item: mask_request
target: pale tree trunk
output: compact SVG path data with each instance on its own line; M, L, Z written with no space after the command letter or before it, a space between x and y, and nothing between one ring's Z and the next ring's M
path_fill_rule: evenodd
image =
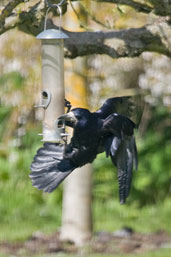
M92 193L91 188L91 184L92 178L91 180L92 168L90 164L77 169L67 178L67 179L64 183L63 208L62 218L61 239L64 240L69 240L74 242L75 244L80 245L84 244L87 240L91 238L92 230L92 220L91 203ZM86 86L86 76L80 78L79 75L75 75L75 82L77 85L77 78L80 84L80 90L75 92L77 95L75 102L79 107L85 107L86 96L84 94L83 86ZM80 58L76 60L76 68L73 70L79 74L82 72L82 75L85 71L86 65L85 58Z
M69 240L73 241L76 245L81 245L91 238L92 230L92 220L91 203L91 199L92 193L91 186L92 168L90 164L85 166L74 171L74 173L67 178L64 184L63 207L62 224L61 235L61 239L65 240Z
M77 245L83 245L87 240L91 238L92 232L92 222L91 201L92 195L91 184L92 178L91 180L92 168L90 164L77 169L67 178L67 179L64 183L63 205L62 216L61 240L69 240L73 242ZM73 62L75 63L73 72L77 74L70 76L73 78L68 81L75 81L75 85L73 85L73 90L75 89L75 95L70 99L75 106L84 107L86 106L86 100L85 89L87 81L86 80L86 76L80 76L85 73L86 66L86 62L85 58L79 58ZM79 88L76 87L79 85Z
M78 245L83 245L86 241L90 239L92 234L92 212L91 208L92 192L91 188L92 176L92 168L91 163L85 166L77 169L68 177L64 183L63 206L62 216L61 239L64 240L69 240L73 242ZM87 107L87 96L86 98L87 78L86 74L87 66L87 61L86 56L82 58L78 58L72 62L72 71L69 76L66 75L67 79L66 83L70 88L70 94L68 94L69 99L74 107ZM72 30L75 26L75 19L72 20L72 14L69 21Z

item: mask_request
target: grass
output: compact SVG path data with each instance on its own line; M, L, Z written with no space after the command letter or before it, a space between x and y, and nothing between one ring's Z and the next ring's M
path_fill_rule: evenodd
M61 213L61 204L53 204L49 201L55 196L50 196L50 198L46 195L39 195L40 192L35 192L31 190L31 185L26 185L25 188L20 189L20 190L12 188L5 188L8 189L8 193L1 193L0 204L0 228L1 226L0 233L0 240L24 240L32 235L33 232L39 230L43 231L47 233L52 231L56 229L60 225ZM35 197L40 198L35 200Z
M18 186L15 187L11 185L5 185L0 190L0 240L24 240L31 236L33 232L40 230L46 233L50 233L60 227L61 221L61 204L58 200L59 194L61 194L60 189L51 195L43 194L37 190L32 188L30 181L24 185L18 181ZM171 233L171 221L170 217L171 209L170 199L166 199L163 203L159 203L156 205L144 207L140 209L135 205L120 205L115 198L104 203L94 201L93 207L94 227L95 232L104 230L109 231L115 231L125 226L133 228L136 232L147 233L155 232L159 230L165 230Z
M150 205L142 208L138 208L136 204L126 205L120 205L116 199L111 200L103 203L94 203L94 226L96 231L103 230L113 231L121 228L125 226L133 228L136 232L147 233L155 232L160 230L164 230L171 234L171 221L170 217L171 209L171 202L169 197L166 200L155 205Z
M0 241L22 241L26 240L36 231L41 231L45 233L51 233L57 230L61 226L62 200L62 190L60 186L53 194L45 194L32 187L30 179L28 178L29 168L32 158L38 147L36 144L31 148L32 141L30 138L30 147L24 149L19 151L14 149L8 150L8 163L6 159L6 153L0 153L0 237ZM98 187L94 185L93 218L94 231L113 231L118 230L125 226L133 228L134 231L144 233L152 233L160 230L164 230L171 233L171 220L170 218L171 208L170 200L168 196L164 201L157 201L155 205L145 205L144 207L140 208L136 200L131 200L125 205L120 205L118 201L118 197L111 195L113 188L113 181L110 189L108 186L107 189L108 182L99 185L101 191L97 191ZM171 257L171 249L161 249L158 251L135 255L131 254L126 256L131 257ZM75 255L61 254L55 254L51 255L36 255L32 257L75 257ZM123 255L111 255L91 254L87 257L126 257ZM105 177L109 175L106 180L112 180L109 173L105 173ZM0 257L10 257L10 256L0 254ZM102 192L102 198L100 197L100 192ZM104 198L105 192L107 196ZM101 174L104 174L103 169Z
M61 188L57 189L52 195L44 194L36 189L32 187L31 182L28 176L29 172L29 167L31 162L32 154L29 150L24 150L21 152L12 152L9 156L9 163L4 158L0 158L0 168L1 166L0 176L0 241L5 240L24 240L31 236L34 231L40 230L49 233L54 230L60 225L61 215Z
M33 156L38 146L34 146L33 149L27 149L20 151L9 151L8 156L9 161L8 163L3 155L0 159L0 218L0 240L24 240L30 237L32 233L38 230L47 233L51 233L61 226L61 218L62 206L61 208L62 191L60 186L53 194L45 194L32 187L30 179L28 177L30 164ZM162 229L171 233L171 221L170 217L171 209L170 199L166 198L163 202L159 202L155 205L151 205L140 208L138 206L138 202L134 201L125 205L120 205L116 197L111 196L104 201L102 201L96 196L96 192L94 192L93 211L93 219L94 231L103 231L101 230L112 231L117 230L125 226L131 227L136 231L146 233L154 232Z

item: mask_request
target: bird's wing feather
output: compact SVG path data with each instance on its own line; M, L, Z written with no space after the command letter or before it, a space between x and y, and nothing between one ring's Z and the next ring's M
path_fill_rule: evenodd
M122 140L117 152L116 152L115 156L114 154L113 156L111 152L111 158L114 164L117 166L118 174L119 193L120 201L121 204L124 204L127 197L128 197L130 189L132 179L133 161L133 155L131 139L124 139L126 140Z
M137 170L138 163L137 158L137 153L135 141L133 134L133 130L135 125L132 121L125 117L121 115L112 114L105 119L103 127L103 133L111 135L108 137L106 137L105 145L106 153L111 156L112 161L117 168L118 172L118 179L119 189L120 203L123 204L128 196L131 184L132 176L133 164Z
M114 113L110 115L103 121L102 131L103 133L105 132L109 133L109 132L113 134L121 137L122 135L126 135L130 136L133 135L133 131L136 126L134 122L125 116L117 114L118 113Z
M99 117L103 119L108 118L106 117L113 113L119 113L119 114L127 116L127 117L131 117L132 115L134 105L131 97L126 96L124 97L116 97L107 99L101 107L94 113L98 114Z
M72 144L67 145L64 155L64 145L60 144L50 143L45 143L42 148L38 150L31 165L31 170L30 177L32 181L33 186L39 189L41 189L45 192L50 192L54 191L57 186L75 169L93 161L96 157L97 153L93 151L91 153L91 148L84 147L80 149L72 147Z
M63 158L64 145L60 144L50 143L45 143L42 148L40 148L37 152L31 165L31 172L29 176L31 178L33 186L46 192L52 192L76 167L67 159Z

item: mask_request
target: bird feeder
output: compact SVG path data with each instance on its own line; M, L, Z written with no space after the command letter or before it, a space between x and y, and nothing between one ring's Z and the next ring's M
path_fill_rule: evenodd
M42 107L44 110L43 126L43 130L42 134L38 134L43 136L42 141L51 142L57 142L61 141L62 137L65 136L64 131L64 126L59 125L57 121L57 117L64 113L64 45L64 39L69 38L66 34L61 31L61 15L62 17L61 9L59 5L54 6L58 8L60 15L60 23L59 30L55 29L46 29L46 24L47 16L48 12L52 6L48 8L45 19L44 31L37 35L37 39L41 39L42 65L42 97L41 104L35 107Z

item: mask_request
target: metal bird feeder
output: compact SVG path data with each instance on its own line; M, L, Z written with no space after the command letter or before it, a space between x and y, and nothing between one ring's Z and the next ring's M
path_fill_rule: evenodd
M61 24L62 12L60 6L63 1L57 5L51 5L47 10L45 18L44 31L37 35L37 39L40 39L42 44L41 49L42 47L42 101L40 105L34 107L41 107L44 109L43 128L43 133L38 135L42 135L43 137L42 141L51 142L60 142L65 135L66 137L65 130L65 125L57 123L57 117L64 113L64 45L64 39L69 38L66 34L61 31ZM59 30L55 29L46 29L47 17L49 11L51 7L55 7L58 9L60 16L60 21Z

